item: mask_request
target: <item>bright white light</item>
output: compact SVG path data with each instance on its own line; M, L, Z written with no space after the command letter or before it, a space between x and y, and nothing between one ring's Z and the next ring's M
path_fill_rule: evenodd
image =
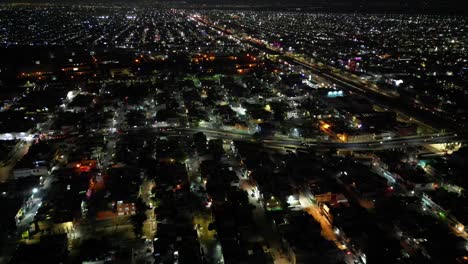
M246 115L246 113L247 109L243 108L242 106L236 107L231 106L231 109L237 113L238 114L244 116L242 115Z
M37 188L33 188L32 191L33 195L34 194L38 192L38 189Z
M403 80L399 79L401 80L394 80L394 82L396 86L401 86L399 85L403 84Z
M288 201L286 201L290 204L293 204L297 202L297 198L296 200L295 197L292 195L291 194L288 198Z
M73 91L69 91L67 94L67 99L70 100L71 100L76 96L74 92Z

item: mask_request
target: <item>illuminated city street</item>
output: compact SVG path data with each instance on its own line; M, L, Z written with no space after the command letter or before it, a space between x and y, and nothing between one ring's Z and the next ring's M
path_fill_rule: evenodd
M468 160L468 48L466 11L453 0L409 1L268 1L234 3L203 0L194 2L110 1L91 2L59 0L8 2L0 4L0 210L0 264L37 263L224 264L351 264L468 263L468 182L466 176Z

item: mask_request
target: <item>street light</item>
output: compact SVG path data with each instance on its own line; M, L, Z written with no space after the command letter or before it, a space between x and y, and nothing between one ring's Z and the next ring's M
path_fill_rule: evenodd
M33 195L34 194L38 192L38 188L33 188L32 191Z

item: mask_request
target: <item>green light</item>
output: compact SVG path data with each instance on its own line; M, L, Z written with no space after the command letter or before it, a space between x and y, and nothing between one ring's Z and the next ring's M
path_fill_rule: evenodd
M29 231L27 230L23 232L22 235L22 239L29 239Z

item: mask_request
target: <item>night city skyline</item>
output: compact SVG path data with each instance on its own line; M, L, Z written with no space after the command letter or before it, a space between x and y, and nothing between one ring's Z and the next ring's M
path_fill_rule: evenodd
M46 0L24 2L0 1L0 212L0 263L64 263L251 264L385 264L468 263L468 175L468 17L459 0L377 1L364 0L342 1L233 1L223 0L165 1L59 1Z

